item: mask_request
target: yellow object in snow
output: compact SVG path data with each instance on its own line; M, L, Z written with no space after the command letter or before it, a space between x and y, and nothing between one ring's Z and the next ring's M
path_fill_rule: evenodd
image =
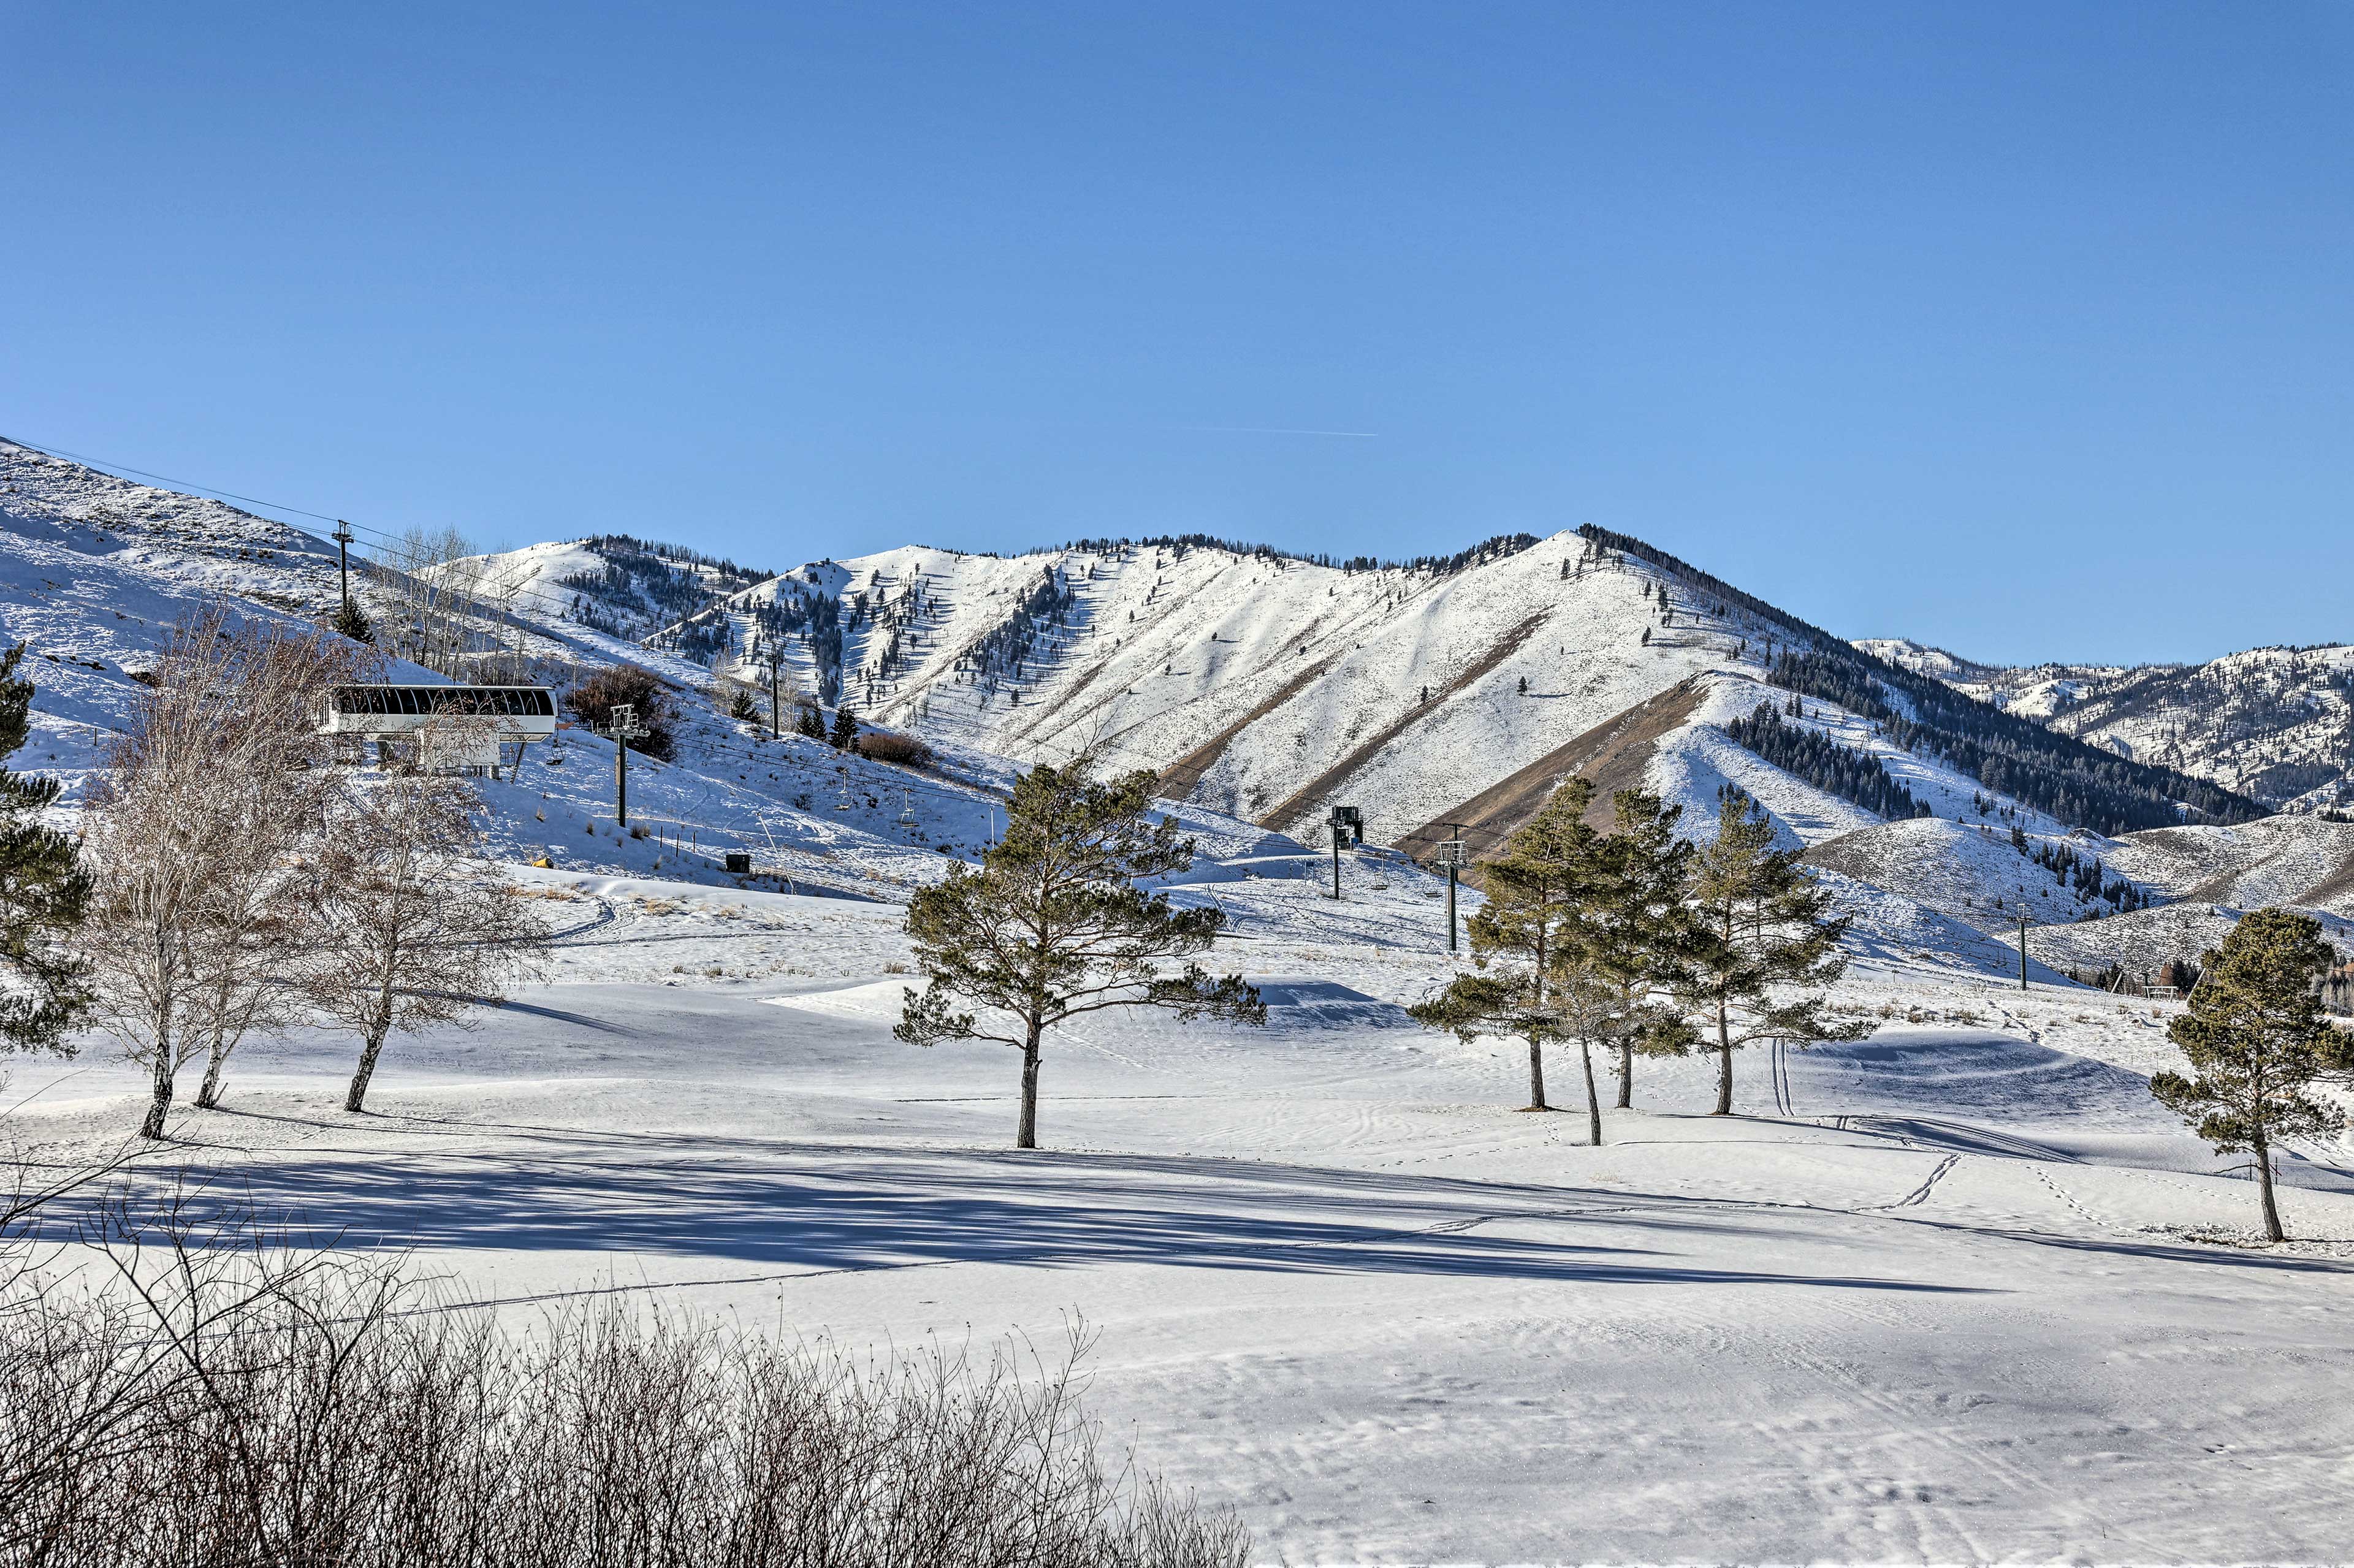
M533 867L542 869L553 869L553 863L549 857L544 855L530 863Z

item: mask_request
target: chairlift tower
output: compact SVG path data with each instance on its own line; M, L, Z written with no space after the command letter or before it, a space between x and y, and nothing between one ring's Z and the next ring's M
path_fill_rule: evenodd
M1354 807L1335 805L1331 810L1327 821L1331 832L1332 887L1331 897L1337 902L1341 897L1341 852L1345 835L1352 846L1362 844L1363 836L1362 810Z
M1450 954L1458 952L1458 882L1460 869L1468 863L1467 849L1460 837L1461 824L1450 824L1455 836L1438 845L1440 863L1445 867L1447 880L1446 906L1447 914L1447 949Z
M616 808L617 826L627 827L627 759L630 740L645 736L650 732L636 723L633 704L620 704L611 708L609 727L602 733L616 743Z
M348 577L348 548L355 538L347 522L338 519L335 531L331 536L339 547L339 570L343 612L346 621L350 618L352 607Z

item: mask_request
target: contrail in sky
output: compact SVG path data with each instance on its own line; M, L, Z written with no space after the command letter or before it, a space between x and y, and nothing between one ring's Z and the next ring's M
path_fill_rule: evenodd
M1178 429L1202 432L1269 434L1371 439L1379 437L1379 432L1282 428L1180 425L1168 428Z

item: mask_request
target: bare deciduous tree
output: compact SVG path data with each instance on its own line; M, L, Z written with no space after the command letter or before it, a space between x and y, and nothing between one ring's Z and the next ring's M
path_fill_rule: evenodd
M142 1134L162 1138L180 1067L201 1053L209 1058L201 1104L217 1104L226 1058L248 1032L281 1025L299 1011L302 994L284 981L301 967L312 936L299 855L322 823L335 783L312 706L323 686L355 677L366 652L323 630L293 631L239 619L214 604L176 630L91 802L89 843L97 880L82 944L99 986L96 1017L151 1074L154 1093Z
M391 604L379 617L378 641L397 654L460 681L513 679L525 662L525 633L513 611L526 585L527 567L481 555L453 527L407 529L379 552L378 585Z
M345 1108L359 1112L387 1038L429 1023L463 1022L477 1004L497 1000L511 979L534 968L546 940L544 924L482 853L476 792L461 779L415 773L359 781L333 810L314 867L312 910L320 930L319 953L306 989L317 1008L360 1036L362 1050Z

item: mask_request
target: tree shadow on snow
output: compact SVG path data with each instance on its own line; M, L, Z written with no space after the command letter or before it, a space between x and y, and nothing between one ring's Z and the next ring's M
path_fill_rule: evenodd
M1730 1217L1720 1206L1657 1196L1151 1157L990 1153L742 1143L726 1153L705 1139L693 1148L618 1160L609 1150L279 1160L238 1172L238 1200L347 1245L631 1253L716 1258L799 1270L854 1270L954 1262L1063 1267L1139 1263L1257 1272L1394 1275L1600 1283L1779 1284L1908 1292L1978 1293L1979 1287L1884 1277L1700 1266L1689 1259L1702 1248L1723 1256L1733 1239L1765 1253L1793 1215L1767 1211ZM1483 1233L1489 1228L1581 1220L1607 1223L1617 1245ZM1625 1245L1630 1230L1659 1245Z

